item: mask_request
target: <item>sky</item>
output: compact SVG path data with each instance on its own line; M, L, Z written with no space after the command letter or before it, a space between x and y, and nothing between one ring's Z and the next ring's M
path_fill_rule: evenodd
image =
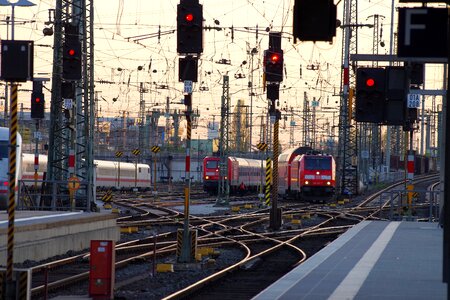
M211 115L220 116L223 75L229 74L231 102L233 107L240 98L250 105L248 82L251 73L252 49L257 48L257 54L253 55L253 78L255 95L252 100L255 123L258 113L266 109L268 102L262 87L262 67L263 51L268 48L268 31L281 31L286 75L281 87L279 108L301 112L305 93L309 100L318 99L321 108L339 107L339 86L342 61L342 29L338 28L333 43L321 42L308 42L294 43L292 36L292 10L295 0L199 0L203 6L204 26L220 26L222 30L204 30L204 51L199 62L199 82L194 85L193 106L199 109L202 121L211 120ZM139 108L138 86L142 82L149 92L144 95L147 109L163 108L168 96L172 108L185 108L181 104L183 84L178 81L178 56L176 52L176 7L180 0L94 0L95 44L95 70L96 90L99 96L99 116L120 116L124 110L131 116L137 116ZM35 77L51 77L53 37L41 34L49 17L48 8L54 8L55 1L45 0L31 0L36 6L15 8L15 39L35 40ZM389 53L392 0L358 0L358 12L359 24L373 24L375 14L380 15L381 37L385 47L379 46L378 51L381 55ZM359 53L372 53L373 29L363 25L358 31ZM11 7L0 7L0 38L7 38L6 18L11 14ZM19 101L23 101L25 109L29 107L29 91L19 92ZM440 80L439 66L434 66L427 81ZM338 2L338 19L342 20L343 0ZM395 13L394 30L398 26ZM218 63L225 60L231 64ZM51 84L47 82L46 87L51 88ZM115 84L100 83L109 81Z

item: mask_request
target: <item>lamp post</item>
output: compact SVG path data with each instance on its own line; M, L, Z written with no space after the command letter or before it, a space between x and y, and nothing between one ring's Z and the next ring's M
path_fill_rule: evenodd
M18 85L15 83L11 83L10 112L10 139L9 144L10 148L9 155L9 186L8 215L7 259L6 278L6 294L1 298L10 299L15 299L16 290L14 281L13 280L13 258L14 236L15 203L16 196L15 194L16 176L15 172L16 168L17 126L18 122L17 115L17 89ZM4 0L0 0L0 6L12 6L11 23L11 40L14 40L14 16L15 6L33 6L35 4L27 0L19 0L15 2L11 2Z
M0 6L10 6L12 7L11 20L11 25L12 23L11 30L11 39L14 40L14 26L15 10L15 6L17 6L26 7L32 6L36 5L28 0L19 0L15 2L11 2L7 0L0 0Z

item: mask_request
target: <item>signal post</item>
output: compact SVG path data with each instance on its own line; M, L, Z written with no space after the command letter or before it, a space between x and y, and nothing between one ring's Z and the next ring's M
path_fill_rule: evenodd
M33 89L31 97L31 118L35 120L35 130L34 134L35 146L34 169L35 170L34 177L35 184L34 185L37 190L38 173L39 167L39 153L38 149L39 141L41 137L41 134L39 130L40 120L45 118L45 98L43 92L42 93L43 87L43 81L49 80L45 78L33 78Z
M279 144L279 121L281 118L281 112L276 107L276 101L279 100L279 88L280 84L283 80L283 51L281 48L281 32L271 32L269 35L269 49L264 51L264 78L267 82L267 97L270 102L270 106L269 111L271 123L274 127L273 132L273 155L271 199L270 198L272 204L270 214L270 228L277 231L281 226L281 208L277 208L278 202L278 166Z
M18 82L25 82L29 80L33 80L33 41L14 40L14 9L15 5L22 6L30 6L35 5L27 0L21 5L18 3L15 4L11 3L12 7L12 40L2 40L1 43L2 50L1 54L1 66L0 79L10 83L11 88L10 95L10 111L9 150L8 159L9 165L8 176L8 201L7 210L8 216L7 239L6 272L6 284L5 289L1 288L0 295L0 299L15 299L16 292L18 288L16 284L18 280L14 278L13 269L14 244L16 196L15 192L16 186L17 139L18 127Z
M203 50L203 6L196 0L180 0L180 4L177 5L177 54L185 56L179 58L179 81L184 83L184 103L186 107L185 114L187 122L186 155L185 161L184 216L184 224L183 229L179 229L177 233L177 261L181 263L189 263L195 261L197 241L197 231L189 228L190 187L191 183L190 174L191 127L192 127L192 102L193 82L197 82L198 72L198 60Z

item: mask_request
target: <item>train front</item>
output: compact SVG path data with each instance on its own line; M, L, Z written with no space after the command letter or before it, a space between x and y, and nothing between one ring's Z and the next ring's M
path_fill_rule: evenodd
M9 161L8 157L9 153L9 128L4 127L0 127L0 210L6 210L8 206L9 196ZM17 158L15 166L16 168L16 183L15 181L16 192L15 196L17 201L18 196L17 192L18 188L18 181L21 177L22 171L21 173L22 141L21 135L17 132L17 139L16 156Z
M218 189L219 173L219 166L220 158L218 157L205 157L203 161L203 189L210 194L214 194L217 193Z
M332 156L324 155L304 155L300 161L300 166L301 170L300 173L301 197L307 200L312 200L327 201L333 199L335 195L335 163Z

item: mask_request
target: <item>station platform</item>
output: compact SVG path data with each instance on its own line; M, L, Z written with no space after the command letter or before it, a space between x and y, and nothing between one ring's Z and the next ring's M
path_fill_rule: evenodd
M443 254L443 229L436 223L408 222L365 221L353 227L327 246L253 298L258 300L273 299L384 299L447 299L447 284L442 282Z
M14 241L14 263L22 263L27 260L42 260L53 256L65 254L69 251L78 251L89 248L91 240L111 240L118 241L120 238L120 229L116 223L117 215L110 212L91 213L79 212L47 211L24 211L18 210L15 212ZM0 211L0 266L6 266L7 241L8 227L8 213L5 211Z

